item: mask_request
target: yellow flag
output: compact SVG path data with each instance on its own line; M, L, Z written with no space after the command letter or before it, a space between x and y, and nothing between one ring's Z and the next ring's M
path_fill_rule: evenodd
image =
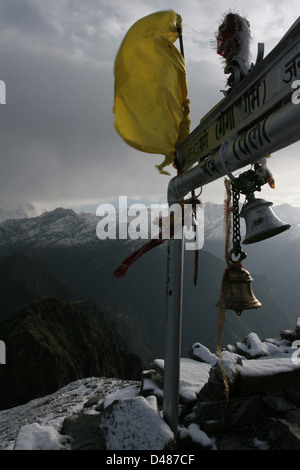
M114 104L115 126L117 131L127 144L143 152L166 155L163 163L157 167L161 173L169 174L162 169L173 162L175 157L175 147L190 133L190 111L187 87L185 63L183 56L173 44L179 37L178 27L181 27L181 17L172 10L158 12L145 17L135 23L129 30L124 38L116 57L114 70L115 84Z

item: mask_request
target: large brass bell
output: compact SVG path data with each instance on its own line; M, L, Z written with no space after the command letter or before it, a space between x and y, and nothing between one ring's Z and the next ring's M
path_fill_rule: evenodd
M232 263L225 273L222 284L222 289L221 298L216 306L235 311L237 315L241 315L243 310L254 309L260 308L262 304L257 300L252 291L251 283L253 280L250 274L247 270L243 269L241 263L238 262Z
M246 235L243 244L249 244L261 241L278 234L290 228L290 225L283 222L278 218L270 207L274 203L261 199L257 199L252 195L246 204L242 208L240 216L245 219L246 229Z

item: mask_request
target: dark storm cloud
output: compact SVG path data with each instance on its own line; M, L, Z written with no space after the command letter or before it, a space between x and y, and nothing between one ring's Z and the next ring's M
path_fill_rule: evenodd
M113 0L5 0L0 3L0 79L5 81L7 92L6 105L0 105L0 143L1 147L0 166L0 199L11 203L28 202L65 206L93 200L114 199L123 194L130 196L165 197L169 178L158 174L155 166L164 158L138 152L125 144L114 129L112 112L114 87L113 67L115 55L126 32L134 21L154 11L170 8L169 3L152 0L131 0L124 2ZM176 0L171 7L180 13L183 19L187 72L193 129L199 121L222 97L219 90L225 86L222 63L209 45L222 14L228 9L227 3L214 0L200 4L195 0L189 0L183 4ZM261 3L255 0L251 5L242 0L240 4L249 10L256 41L267 40L267 49L273 48L278 39L292 23L292 6L278 18L273 10L274 2ZM223 201L223 185L219 181L218 190L206 188L206 200L220 193L219 202ZM282 183L289 186L287 194L294 192L286 175ZM294 159L293 172L298 169ZM268 30L263 29L267 18ZM277 160L273 159L275 169Z
M1 190L0 200L18 202L23 200L43 203L47 201L55 205L94 199L113 198L121 191L126 192L126 181L136 179L139 163L131 165L131 161L137 158L137 152L124 145L113 127L113 60L121 39L114 40L115 33L118 29L118 23L113 16L105 15L112 29L104 35L107 41L103 43L104 28L99 24L100 33L94 34L87 9L78 17L80 9L69 10L65 1L53 3L58 7L57 15L52 11L47 23L37 5L42 3L25 1L18 10L19 2L6 3L6 8L2 8L2 40L0 47L1 79L5 81L7 89L7 105L1 107ZM146 190L139 180L135 191ZM102 10L97 17L100 23L105 16ZM152 164L155 176L154 164L161 160L159 156ZM67 17L67 13L75 15L72 21ZM90 6L98 2L89 2ZM61 27L65 24L66 31ZM81 26L76 30L75 25Z

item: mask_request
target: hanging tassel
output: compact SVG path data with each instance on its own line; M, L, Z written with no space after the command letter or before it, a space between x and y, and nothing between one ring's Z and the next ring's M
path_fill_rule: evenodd
M166 241L166 239L155 239L151 240L133 253L124 260L121 264L114 272L114 276L117 278L123 278L132 264L140 258L146 253L156 247L160 245Z
M139 248L125 259L114 272L114 277L121 279L125 276L128 270L133 264L136 261L140 258L146 253L158 246L166 242L167 238L163 238L164 229L162 228L159 233L158 239L150 239L149 241ZM175 233L175 229L177 226L177 222L181 220L183 226L183 202L181 202L182 210L180 215L180 219L174 220L174 215L172 212L170 215L170 238L172 239ZM164 223L161 219L159 222Z
M225 286L226 286L229 269L230 254L229 249L229 244L231 229L231 184L230 180L226 179L224 181L226 191L226 195L224 203L225 236L225 259L227 267L224 272L222 280L218 316L218 327L217 350L221 361L223 381L224 383L226 400L229 401L229 388L224 366L222 355L221 344L221 339L225 323L226 311L224 299Z

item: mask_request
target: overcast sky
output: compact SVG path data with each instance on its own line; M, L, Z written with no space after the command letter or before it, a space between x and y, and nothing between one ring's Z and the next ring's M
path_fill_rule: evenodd
M0 0L0 79L6 83L6 104L0 106L1 127L0 132L0 204L11 205L30 202L49 210L58 206L69 207L117 199L121 194L132 198L146 197L152 201L165 199L169 177L158 173L154 165L162 162L162 156L139 152L126 145L114 129L112 112L114 87L113 66L116 54L124 36L133 23L144 16L159 10L172 9L182 16L189 96L191 103L192 130L200 120L222 97L220 91L226 83L222 62L210 44L222 16L230 8L240 11L250 20L252 35L252 61L256 60L257 42L265 42L265 54L269 53L297 18L299 10L297 0L243 0L232 3L221 0L33 0ZM275 191L264 187L261 196L278 203L286 202L300 206L299 182L300 166L300 143L296 144L273 155L269 164L277 182ZM222 179L203 188L202 198L204 202L222 203L224 198L224 185Z

